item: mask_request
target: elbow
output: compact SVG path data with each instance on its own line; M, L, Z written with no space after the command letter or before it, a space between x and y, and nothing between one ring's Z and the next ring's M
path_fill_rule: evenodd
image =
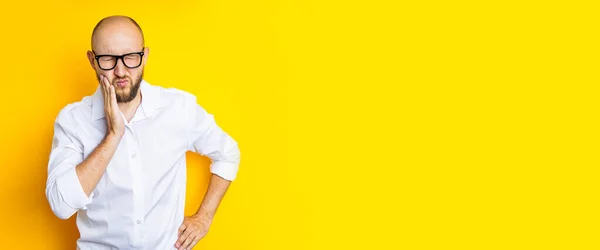
M222 161L228 162L232 164L239 165L240 161L240 156L241 154L238 146L236 142L227 152L227 153Z
M60 219L65 220L70 218L77 210L72 208L68 205L66 203L61 197L60 193L54 188L56 187L51 187L47 190L46 194L50 207L53 213Z
M217 175L226 180L230 181L234 181L236 178L238 172L239 166L239 161L214 161L211 165L211 171L212 173Z
M70 218L76 211L75 210L62 208L56 206L52 206L52 210L55 215L60 219L62 220L66 220Z
M74 213L75 212L70 212L63 210L55 210L53 209L54 214L60 219L62 220L66 220L70 218Z

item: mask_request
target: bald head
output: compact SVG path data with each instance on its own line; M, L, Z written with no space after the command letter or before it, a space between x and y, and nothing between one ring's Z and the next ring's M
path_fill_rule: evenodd
M101 45L106 46L106 40L114 40L121 36L120 39L124 36L129 38L129 40L139 41L140 48L144 46L144 38L142 30L138 23L133 19L129 17L125 16L110 16L100 20L94 28L92 34L91 45L93 50L97 49L97 47Z

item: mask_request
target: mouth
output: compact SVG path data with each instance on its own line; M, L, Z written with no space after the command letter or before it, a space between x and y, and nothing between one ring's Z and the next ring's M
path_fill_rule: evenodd
M125 79L121 80L116 81L116 85L121 88L123 88L127 85L128 81Z

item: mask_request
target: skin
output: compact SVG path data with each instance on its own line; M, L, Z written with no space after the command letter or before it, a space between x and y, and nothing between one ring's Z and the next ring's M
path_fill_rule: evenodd
M107 125L107 132L103 140L89 156L80 164L76 168L77 175L86 195L90 195L103 175L125 131L124 121L121 114L130 122L143 97L140 90L134 87L142 77L144 68L149 54L149 48L145 48L141 66L133 69L125 67L120 59L113 70L103 70L99 68L94 57L94 52L98 55L104 54L119 55L134 52L139 52L144 46L143 35L140 29L126 17L120 16L106 17L95 31L92 37L92 51L87 51L87 57L97 76L104 98L104 108ZM178 231L178 239L175 243L175 247L180 250L193 248L208 232L218 207L231 182L213 174L210 180L209 186L197 213L188 217L184 217L184 221ZM127 100L133 90L136 96L131 100ZM120 87L118 81L126 82L125 86Z

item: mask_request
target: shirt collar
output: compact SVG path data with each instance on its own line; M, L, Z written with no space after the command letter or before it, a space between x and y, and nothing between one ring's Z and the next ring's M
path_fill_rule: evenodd
M161 96L161 92L159 87L153 86L144 80L142 80L140 84L140 93L142 93L142 100L140 106L146 116L151 116L158 109L166 105L164 98ZM97 120L105 117L104 106L104 99L100 85L99 84L96 91L92 97L92 120Z

